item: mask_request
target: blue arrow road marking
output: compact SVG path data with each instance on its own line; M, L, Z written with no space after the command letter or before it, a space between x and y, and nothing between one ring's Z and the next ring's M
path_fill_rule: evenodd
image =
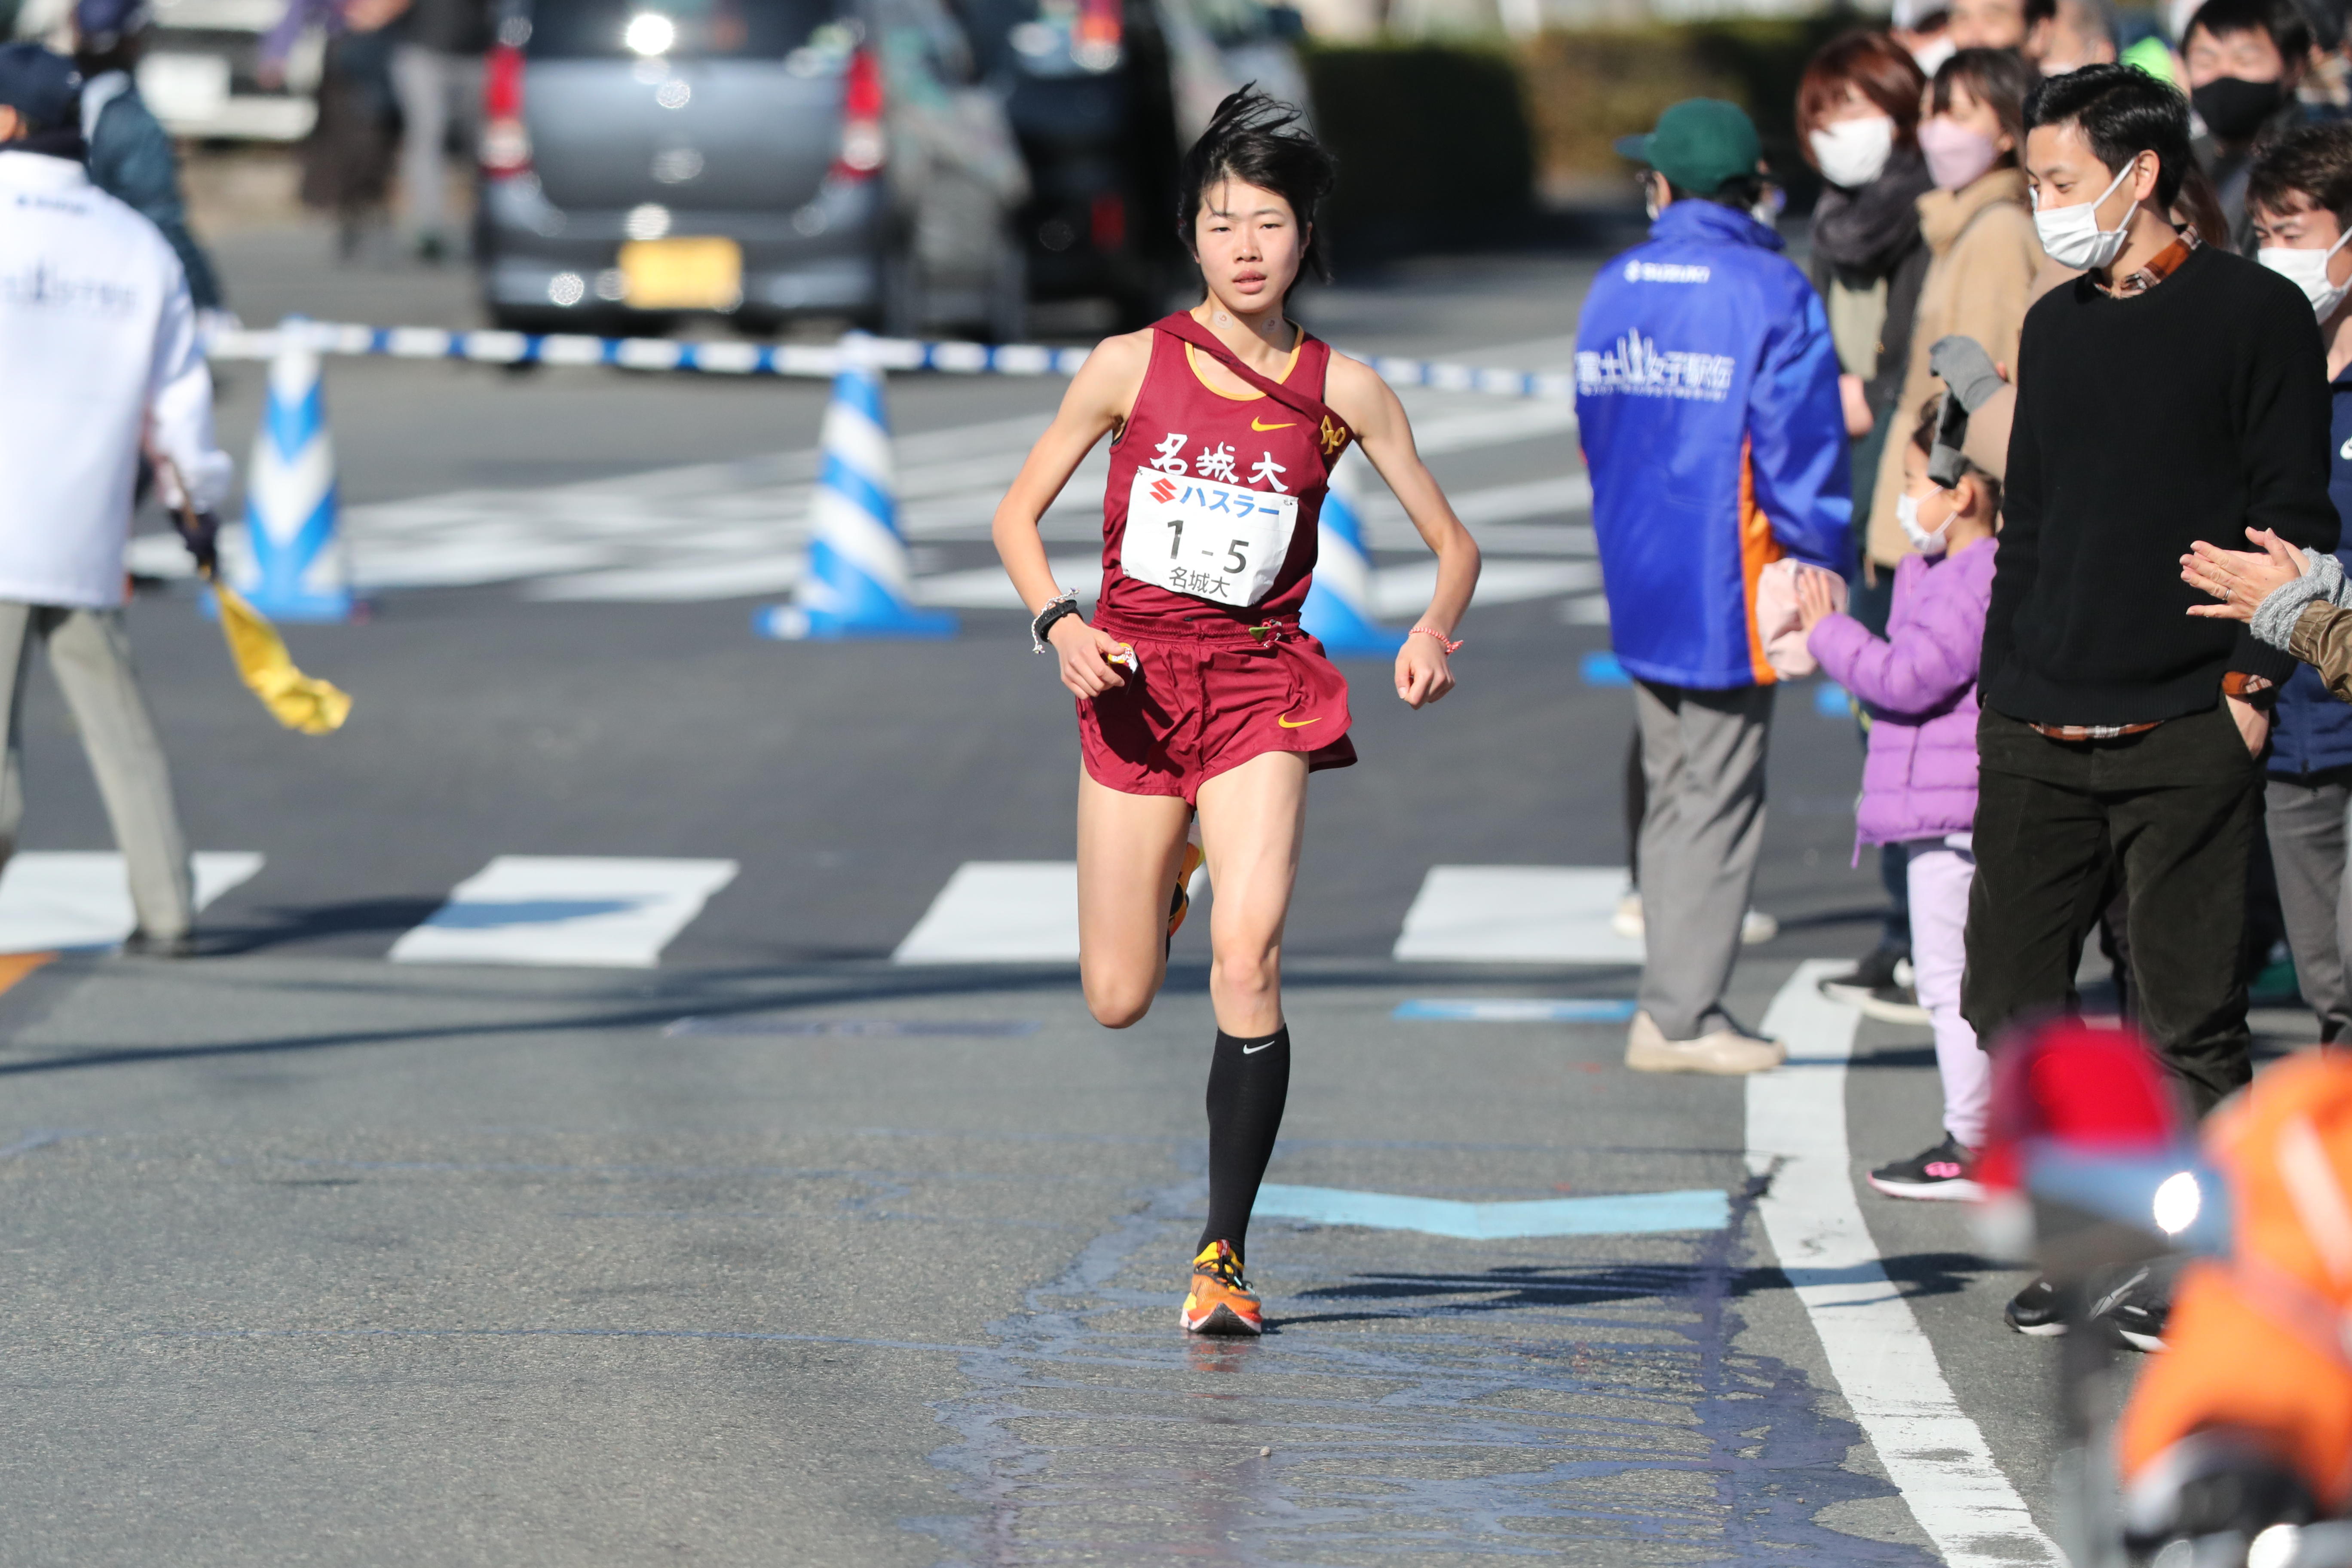
M1392 1016L1401 1020L1519 1023L1574 1022L1612 1023L1630 1021L1638 1005L1633 999L1587 998L1422 998L1404 1001L1396 1007Z
M1720 1229L1729 1222L1728 1194L1719 1190L1695 1190L1514 1202L1472 1203L1311 1186L1262 1185L1253 1213L1257 1216L1401 1230L1477 1240L1575 1235L1617 1235Z

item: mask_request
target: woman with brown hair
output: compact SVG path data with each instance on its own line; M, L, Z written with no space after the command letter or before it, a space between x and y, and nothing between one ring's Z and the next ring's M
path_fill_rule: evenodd
M2014 368L2021 329L2043 261L2019 157L2024 140L2022 100L2034 80L2031 68L2011 50L1961 49L1939 68L1924 101L1919 138L1935 189L1917 199L1917 213L1931 259L1919 298L1901 398L1905 407L1916 407L1942 389L1928 363L1932 345L1949 334L1974 340L1996 363ZM1882 578L1917 546L1897 517L1902 477L1890 467L1873 487L1864 549L1866 570Z
M1849 432L1857 441L1856 485L1867 483L1861 461L1874 461L1884 420L1893 408L1906 360L1910 320L1927 259L1919 237L1915 202L1930 185L1916 137L1925 78L1906 50L1885 33L1855 32L1826 44L1807 66L1798 90L1797 128L1804 155L1828 183L1811 221L1811 278L1822 297L1841 364L1841 389Z
M1916 138L1926 77L1905 47L1885 32L1853 32L1833 39L1814 55L1800 80L1796 124L1804 155L1828 183L1814 210L1811 237L1811 278L1822 296L1840 364L1840 388L1852 449L1852 492L1858 500L1869 497L1908 363L1916 305L1929 258L1920 236L1916 201L1931 184ZM1891 907L1876 947L1850 973L1825 984L1831 994L1867 1009L1899 1008L1889 1016L1926 1021L1901 991L1899 966L1909 959L1909 936L1899 847L1882 850L1882 873ZM1892 574L1871 580L1853 571L1849 611L1874 634L1884 634L1891 603Z

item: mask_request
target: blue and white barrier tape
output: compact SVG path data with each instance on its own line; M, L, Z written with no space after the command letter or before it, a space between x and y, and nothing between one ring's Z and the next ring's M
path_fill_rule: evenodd
M830 378L840 369L841 353L835 345L677 341L658 338L619 338L312 322L298 328L217 332L206 345L215 359L266 360L276 354L282 331L300 330L320 354L453 360L491 364L602 365L644 371L682 371L704 374ZM954 341L932 342L877 338L865 341L862 351L879 370L967 374L1065 375L1074 374L1091 351L1032 344L991 345ZM1572 400L1576 393L1573 374L1364 355L1368 363L1391 384L1524 399Z

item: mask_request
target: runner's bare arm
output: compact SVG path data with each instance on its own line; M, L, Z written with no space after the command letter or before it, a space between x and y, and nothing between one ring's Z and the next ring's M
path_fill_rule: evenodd
M1396 659L1395 680L1399 697L1415 710L1443 698L1454 685L1443 639L1450 639L1468 605L1480 572L1480 552L1417 453L1407 416L1394 392L1368 365L1334 353L1326 376L1327 401L1349 425L1360 447L1402 505L1417 531L1438 558L1437 585L1430 605L1413 625L1439 635L1409 635Z
M1059 595L1039 530L1040 521L1094 445L1120 426L1138 395L1150 361L1149 331L1104 339L1075 375L1052 423L1034 446L993 517L992 532L1002 563L1033 617ZM1062 682L1077 696L1087 699L1126 683L1107 659L1123 645L1071 615L1058 621L1047 635L1058 656Z

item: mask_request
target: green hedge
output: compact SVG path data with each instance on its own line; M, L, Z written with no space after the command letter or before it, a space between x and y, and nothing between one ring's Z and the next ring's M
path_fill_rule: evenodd
M1459 223L1475 230L1515 222L1528 211L1532 193L1534 141L1523 104L1517 61L1504 48L1414 43L1360 47L1312 47L1302 52L1319 134L1339 156L1341 172L1325 217L1344 246L1384 250L1435 227Z
M1518 54L1538 139L1537 162L1544 178L1612 173L1627 167L1609 147L1614 137L1647 130L1666 105L1691 96L1721 97L1741 104L1755 121L1775 169L1790 175L1798 174L1793 101L1805 63L1824 42L1864 21L1843 10L1802 19L1745 20L1545 34L1528 42Z
M1510 230L1526 217L1535 188L1584 188L1633 173L1612 147L1616 137L1648 130L1664 106L1689 96L1715 96L1738 102L1755 117L1772 166L1808 197L1813 182L1796 150L1793 100L1805 62L1827 39L1866 21L1843 7L1823 16L1551 32L1520 43L1406 42L1307 47L1303 56L1319 130L1343 163L1328 220L1342 244L1359 252L1444 243L1448 230L1472 243Z

